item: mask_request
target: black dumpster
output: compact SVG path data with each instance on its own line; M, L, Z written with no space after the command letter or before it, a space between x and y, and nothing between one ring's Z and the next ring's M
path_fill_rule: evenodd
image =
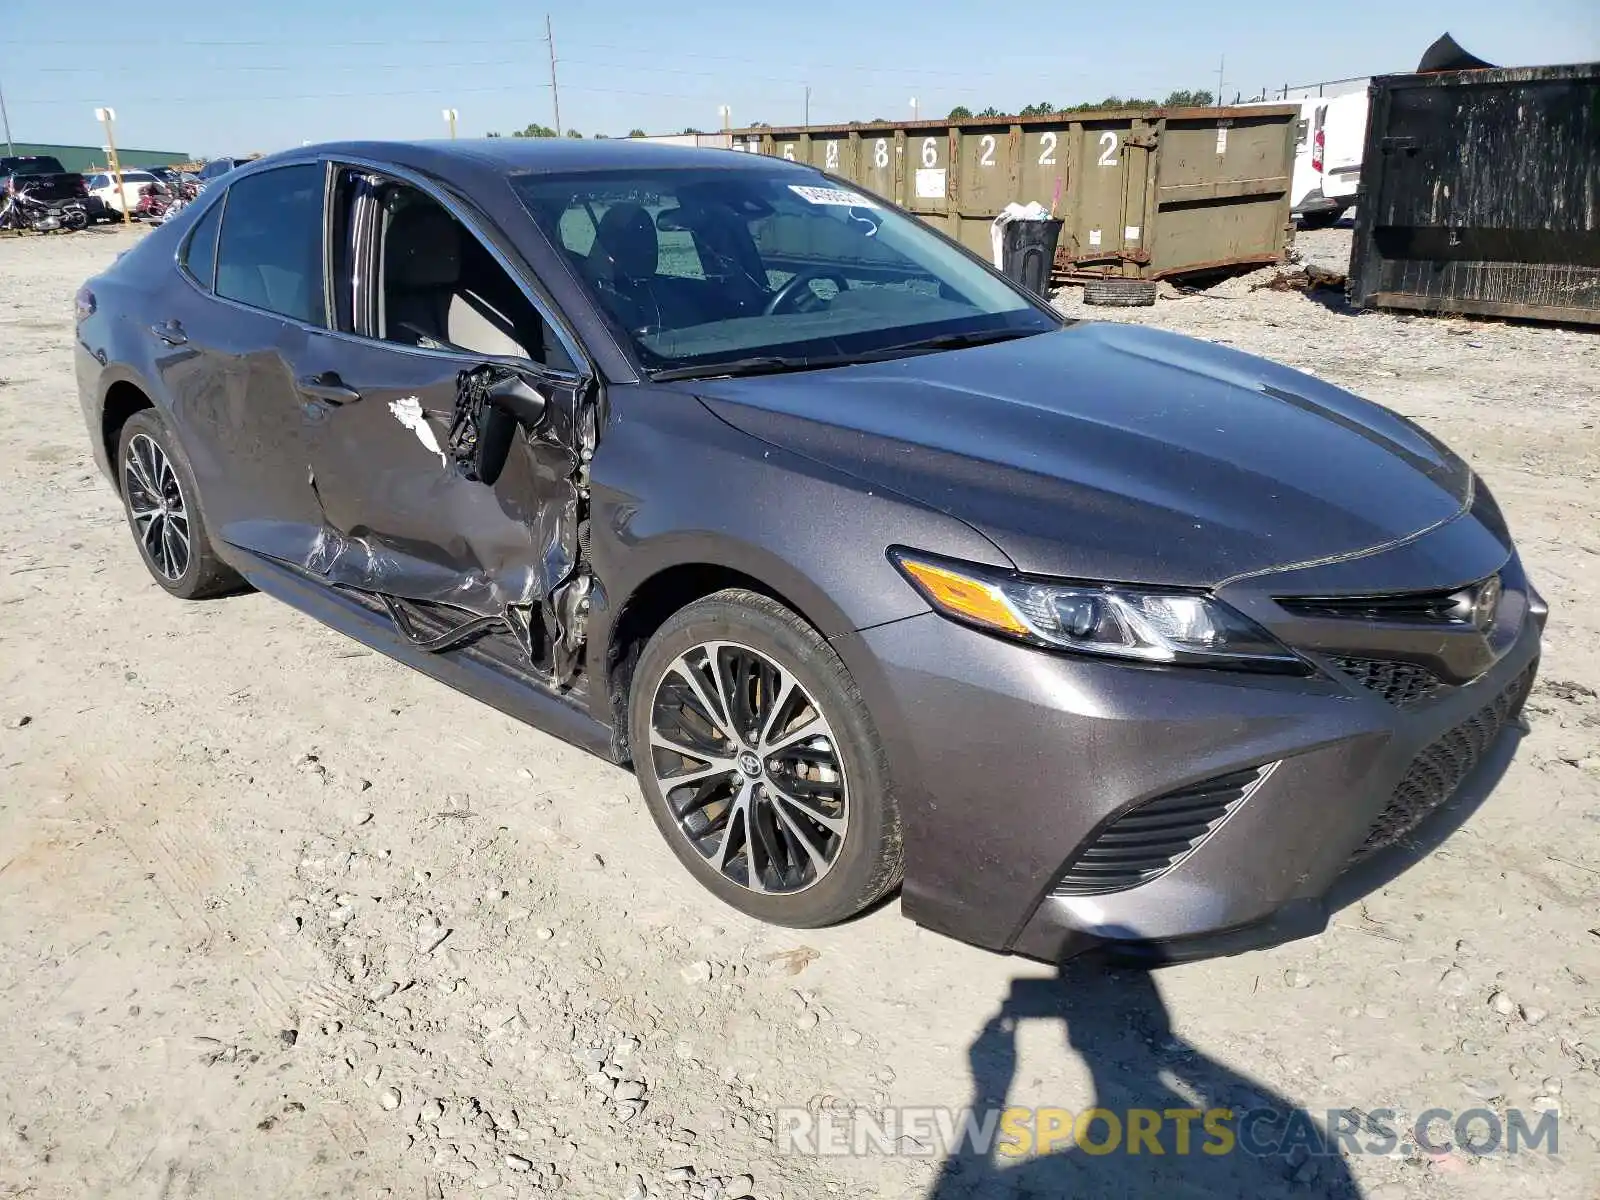
M1452 71L1379 77L1373 80L1350 276L1351 301L1356 305L1600 324L1600 63L1580 65Z
M1059 219L1009 221L1002 228L1002 271L1008 278L1041 296L1047 296L1050 276L1063 224Z

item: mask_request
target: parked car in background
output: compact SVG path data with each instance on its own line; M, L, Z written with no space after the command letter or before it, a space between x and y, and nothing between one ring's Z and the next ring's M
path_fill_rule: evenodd
M120 184L117 174L104 172L93 175L88 181L88 193L102 204L109 219L115 219L123 213L125 206L130 212L137 209L143 189L150 184L164 189L165 185L158 176L145 168L124 169L120 173Z
M810 166L763 156L605 141L506 139L474 143L352 143L302 148L230 172L79 291L75 343L80 398L95 459L117 486L136 548L157 585L188 600L254 585L417 669L633 770L659 831L686 869L725 902L761 920L803 928L844 920L904 883L903 912L924 925L991 948L1056 960L1096 945L1163 961L1274 943L1324 928L1332 889L1445 803L1519 712L1534 680L1546 615L1492 494L1468 464L1411 421L1304 372L1155 328L1070 321L925 223Z
M215 179L227 174L233 170L241 163L248 160L228 157L207 160L197 176L203 188Z

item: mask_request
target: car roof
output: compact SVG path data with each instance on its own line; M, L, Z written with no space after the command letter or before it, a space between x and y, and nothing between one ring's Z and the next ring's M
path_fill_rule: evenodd
M449 179L493 173L503 175L527 172L576 172L658 168L671 169L714 168L727 171L771 172L785 169L814 177L814 168L763 155L721 149L655 144L636 139L502 138L408 141L348 141L305 146L241 165L241 170L321 157L347 157L407 167Z

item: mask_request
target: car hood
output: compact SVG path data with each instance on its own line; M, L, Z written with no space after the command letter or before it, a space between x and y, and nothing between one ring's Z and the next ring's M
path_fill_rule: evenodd
M980 347L815 372L702 381L689 385L718 416L746 432L963 520L986 534L1024 571L1091 579L1207 586L1276 568L1341 559L1388 547L1459 516L1470 505L1473 475L1464 463L1410 421L1311 376L1213 343L1135 326L1081 323L1056 332Z

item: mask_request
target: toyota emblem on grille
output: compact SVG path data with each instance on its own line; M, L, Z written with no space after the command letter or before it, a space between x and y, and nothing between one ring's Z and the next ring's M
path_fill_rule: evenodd
M1475 625L1481 630L1487 631L1493 626L1502 594L1501 578L1497 575L1489 578L1479 587L1472 609L1472 618Z

